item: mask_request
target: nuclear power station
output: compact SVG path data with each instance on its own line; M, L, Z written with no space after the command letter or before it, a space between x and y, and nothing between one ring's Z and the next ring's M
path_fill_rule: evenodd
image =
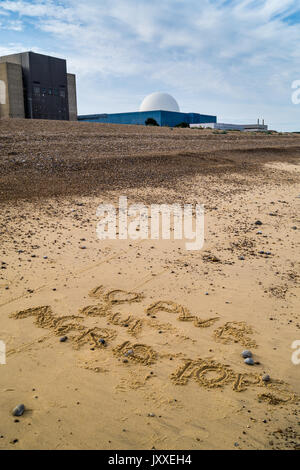
M35 119L66 120L77 121L77 114L76 78L74 74L67 73L67 67L66 60L52 57L32 52L21 53L0 57L0 118L22 118Z
M245 125L239 124L226 124L217 122L217 116L197 113L185 113L181 112L178 104L174 97L167 93L155 92L145 97L141 104L139 111L133 112L110 114L99 114L78 116L78 121L88 122L118 124L135 125L147 125L148 122L154 122L159 126L165 126L172 127L179 126L183 124L192 128L209 128L219 130L236 130L248 132L253 131L267 131L269 127L262 123Z
M156 92L146 97L141 104L139 111L113 114L100 114L79 116L77 120L82 121L117 124L145 125L148 119L153 119L160 126L167 126L172 127L184 123L188 125L196 123L217 123L217 117L215 116L196 113L182 113L176 100L170 95L166 93Z
M110 114L77 115L76 76L67 72L67 65L66 60L30 52L16 54L0 57L0 119L13 118L64 120L113 124L140 125L155 124L159 126L167 126L172 127L181 125L198 128L209 128L217 130L236 130L249 132L254 131L267 131L268 127L264 122L255 124L233 124L217 123L217 116L197 113L182 113L177 102L169 93L156 92L149 95L142 101L139 111Z

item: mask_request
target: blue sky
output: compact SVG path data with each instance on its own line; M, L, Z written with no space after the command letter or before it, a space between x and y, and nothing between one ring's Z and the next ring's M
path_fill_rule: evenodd
M256 122L258 117L264 118L271 128L279 130L300 130L300 105L293 104L291 98L293 81L300 80L300 0L75 0L0 0L0 55L30 50L68 59L68 71L77 74L79 114L136 111L145 95L157 91L168 92L176 98L183 112L197 112L218 115L218 122Z

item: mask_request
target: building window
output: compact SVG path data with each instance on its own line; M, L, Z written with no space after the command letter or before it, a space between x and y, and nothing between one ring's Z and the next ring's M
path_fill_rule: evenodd
M60 97L65 98L66 95L65 90L61 89L60 90Z
M52 92L52 88L49 88L48 91L48 95L52 95L53 93Z
M40 87L39 86L35 86L34 85L33 90L34 95L40 95Z
M56 88L54 88L53 92L54 96L58 96L59 94L58 89Z
M42 88L42 95L45 96L47 92L46 88Z

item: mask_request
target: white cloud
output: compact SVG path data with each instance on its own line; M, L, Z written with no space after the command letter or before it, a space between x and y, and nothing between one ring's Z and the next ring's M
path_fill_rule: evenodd
M48 16L52 17L61 18L66 14L70 14L71 10L66 8L61 5L57 5L52 1L50 0L34 2L26 1L20 1L2 0L0 6L3 10L8 12L17 13L21 16L34 17L41 17Z
M0 29L16 31L22 31L23 29L23 24L21 21L17 20L11 20L13 21L8 21L4 23L0 22Z

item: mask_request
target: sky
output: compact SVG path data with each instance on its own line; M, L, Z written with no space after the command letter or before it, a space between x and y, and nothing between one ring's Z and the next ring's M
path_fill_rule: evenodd
M174 96L178 102L182 112L194 112L217 115L219 122L238 123L256 123L258 118L264 118L269 127L280 131L300 131L300 105L292 103L292 83L300 78L300 0L69 0L0 0L0 56L29 50L68 59L68 71L77 75L78 108L79 114L107 113L137 111L144 96L156 91L167 92Z

